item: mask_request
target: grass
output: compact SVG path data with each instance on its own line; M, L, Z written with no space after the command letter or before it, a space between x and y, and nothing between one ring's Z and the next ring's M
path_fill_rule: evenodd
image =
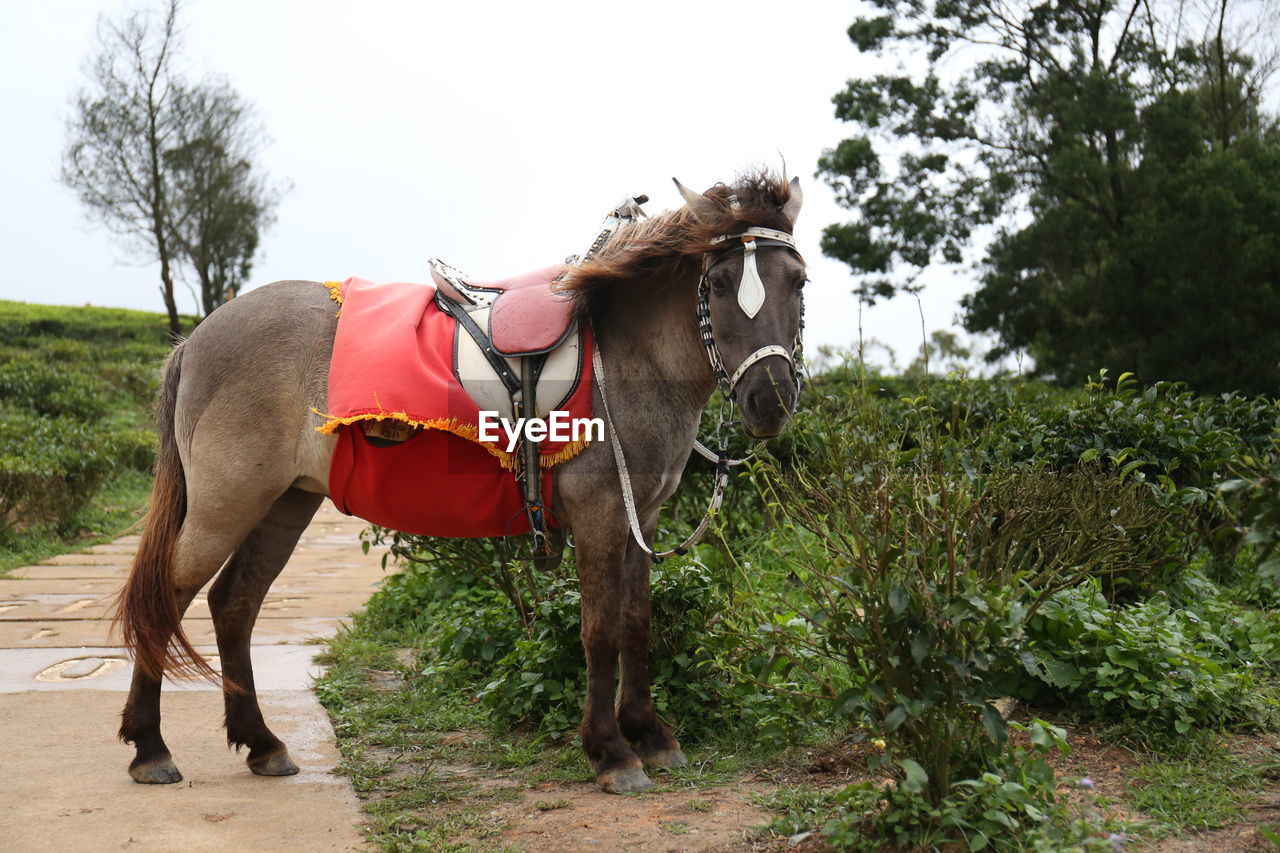
M1150 817L1152 822L1144 832L1156 836L1192 833L1215 829L1248 819L1250 808L1258 803L1260 794L1280 778L1280 758L1276 757L1274 746L1265 749L1264 753L1243 754L1232 748L1229 739L1209 734L1195 739L1195 743L1182 754L1174 756L1154 755L1131 774L1131 791L1127 798L1130 806Z
M436 690L429 679L418 678L396 658L397 642L389 636L366 636L357 631L343 631L319 659L329 668L316 686L317 695L328 711L338 736L342 759L339 769L365 801L368 840L386 851L449 851L474 849L475 843L501 832L504 827L486 817L499 793L479 790L476 783L445 771L440 765L464 761L500 775L503 770L535 767L553 775L561 774L555 750L540 748L522 738L509 736L497 741L485 733L485 713L453 692Z
M495 838L510 827L494 813L495 805L533 792L550 791L529 801L529 811L550 812L573 808L572 801L556 794L554 785L590 785L594 775L576 736L556 739L534 733L498 728L484 705L470 701L469 692L416 672L412 655L396 654L416 642L412 634L368 629L357 618L356 627L339 633L319 659L328 669L315 688L334 725L342 758L339 771L348 777L364 801L369 841L383 851L425 851L439 853L467 850L506 850ZM654 776L653 796L726 786L777 767L784 759L776 752L748 749L726 737L725 742L698 744L688 767ZM670 820L661 825L662 832L674 835L689 833L699 816L713 811L712 802L698 796L688 801L688 820Z

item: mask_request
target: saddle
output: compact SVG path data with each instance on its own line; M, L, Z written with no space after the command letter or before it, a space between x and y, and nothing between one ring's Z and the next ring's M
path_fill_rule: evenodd
M572 302L552 286L565 267L553 265L505 279L483 282L471 279L457 269L435 258L429 261L439 309L457 319L454 347L454 372L463 389L483 409L496 411L511 420L518 416L512 397L517 393L523 360L534 367L532 405L524 407L524 416L544 417L561 407L581 379L582 341L574 319Z
M553 289L552 284L566 269L561 263L500 280L482 282L470 280L462 272L438 259L431 259L430 264L431 274L439 295L470 314L488 309L488 337L498 354L508 357L522 357L547 353L563 343L573 329L573 304L569 298Z
M439 309L457 319L454 350L456 375L465 390L482 409L494 411L511 421L529 417L544 418L567 402L582 378L582 336L576 330L572 300L552 287L566 267L558 264L496 281L474 281L452 266L433 258L429 263ZM517 470L536 553L549 554L544 507L539 487L541 477L539 441L522 439Z

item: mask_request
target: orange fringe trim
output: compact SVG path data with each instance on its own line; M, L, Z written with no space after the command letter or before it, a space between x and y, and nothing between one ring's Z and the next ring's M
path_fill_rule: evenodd
M326 418L326 422L315 429L323 434L335 435L340 427L370 420L378 421L393 419L418 429L433 429L448 432L478 444L497 459L504 470L515 470L516 460L512 454L479 440L479 433L477 425L460 423L454 418L439 418L422 421L414 419L404 412L363 413L345 417L337 417L312 408L313 413ZM590 444L586 441L575 441L564 445L559 451L541 455L540 461L543 466L551 467L573 458Z
M322 284L328 289L330 298L339 305L343 305L343 297L341 289L344 282L336 281L326 281Z
M563 446L560 450L550 454L546 454L542 455L540 460L542 465L549 467L554 466L574 457L588 446L590 442L581 440L568 443Z

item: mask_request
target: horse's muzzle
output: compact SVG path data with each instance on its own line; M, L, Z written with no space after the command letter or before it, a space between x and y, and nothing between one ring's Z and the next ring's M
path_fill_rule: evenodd
M769 359L751 367L739 383L736 393L743 430L752 438L760 440L776 437L783 431L794 409L797 393L795 382L787 364L780 359Z

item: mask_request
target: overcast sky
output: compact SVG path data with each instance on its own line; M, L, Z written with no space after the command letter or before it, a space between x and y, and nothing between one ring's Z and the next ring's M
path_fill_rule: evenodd
M183 10L184 49L179 68L223 74L257 109L272 141L262 157L270 173L293 183L251 277L258 284L285 278L427 281L426 260L435 255L478 276L497 277L553 262L589 243L604 212L625 194L648 193L651 213L679 205L671 176L701 190L754 163L785 164L803 183L806 201L795 236L810 265L806 343L852 348L858 338L855 281L845 266L822 257L817 247L821 227L846 216L814 174L819 154L842 138L842 125L832 117L831 97L850 77L878 72L848 42L844 30L858 13L857 3L816 0L789 3L646 0L642 2L285 2L281 0L190 0ZM162 310L155 266L134 264L103 229L87 221L73 195L56 181L70 97L84 80L83 61L94 48L96 19L130 8L117 0L0 3L0 113L5 121L0 214L0 298L73 305L87 304ZM914 300L903 296L863 314L864 336L888 342L905 363L920 346L920 320ZM926 290L924 307L928 329L951 328L966 285L942 276ZM179 308L193 311L194 299L184 290Z

